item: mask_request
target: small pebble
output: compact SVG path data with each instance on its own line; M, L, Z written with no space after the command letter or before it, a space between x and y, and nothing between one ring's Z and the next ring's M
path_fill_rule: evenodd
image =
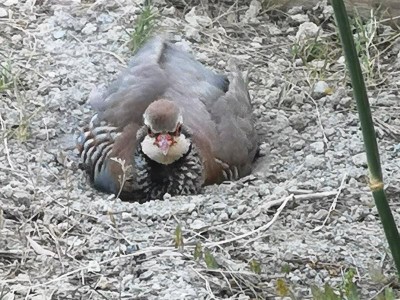
M122 212L122 220L126 221L131 220L132 220L132 218L131 214L126 212Z
M56 30L58 31L54 31L53 34L52 34L55 39L60 39L64 37L66 33L66 31L64 30Z
M86 35L89 35L94 33L97 29L97 27L92 23L87 23L83 29L82 28L82 33Z
M140 274L139 278L142 280L149 280L154 274L155 273L151 270L149 270L145 272L141 274Z
M206 227L207 226L201 219L197 219L195 220L190 224L190 228L194 230L200 230Z
M0 18L5 17L9 16L8 15L8 11L5 9L0 7Z
M311 22L305 22L300 25L296 34L296 39L298 42L302 42L307 39L310 38L315 38L318 33L318 32L322 33L322 29L321 32L319 28L315 23Z
M322 220L326 218L325 217L328 215L328 211L325 209L321 209L316 213L314 214L314 218L318 220Z
M295 150L299 150L303 149L305 145L305 141L303 140L299 140L297 141L290 146Z
M304 164L305 164L305 166L313 169L318 168L324 168L325 166L325 162L324 158L318 157L316 157L311 154L310 154L306 156Z
M323 154L325 151L325 146L323 142L322 141L318 141L318 142L311 143L310 146L313 151L318 154Z
M317 99L318 99L327 95L331 95L333 92L329 85L324 81L318 81L314 86L313 93L313 97Z
M219 218L221 221L225 221L229 220L229 218L228 214L224 211L220 214Z
M352 160L355 165L359 167L367 167L367 158L365 153L363 152L358 154L357 154L352 157Z

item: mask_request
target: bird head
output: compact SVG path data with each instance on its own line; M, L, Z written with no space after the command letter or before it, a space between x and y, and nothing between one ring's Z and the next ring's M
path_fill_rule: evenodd
M182 113L178 106L173 101L163 99L152 102L147 108L143 116L144 118L144 123L147 128L147 133L141 145L142 146L142 150L147 156L156 161L163 164L170 164L177 160L187 153L190 147L190 140L182 131L183 120Z

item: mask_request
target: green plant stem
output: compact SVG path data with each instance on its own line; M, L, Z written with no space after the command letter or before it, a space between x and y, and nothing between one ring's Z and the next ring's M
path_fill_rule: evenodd
M377 142L370 107L368 100L367 93L357 53L355 47L352 33L350 27L345 5L343 0L332 0L331 2L333 7L346 60L354 92L354 96L357 102L357 106L361 125L370 176L370 186L379 214L383 228L400 278L400 237L384 191L384 187L381 167Z

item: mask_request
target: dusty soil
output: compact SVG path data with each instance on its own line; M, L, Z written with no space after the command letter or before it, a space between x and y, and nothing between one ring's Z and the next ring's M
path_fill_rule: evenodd
M393 281L396 273L367 184L367 172L357 115L336 37L329 7L319 6L307 11L295 8L287 13L257 8L257 0L251 5L226 4L198 5L195 11L171 2L157 1L155 5L159 15L157 32L168 36L194 52L197 59L215 69L226 70L229 58L234 58L247 74L260 136L261 153L252 175L237 182L207 187L201 195L154 200L144 204L127 203L95 191L77 165L70 147L73 143L73 135L93 114L86 102L90 90L96 85L110 82L130 59L129 35L140 12L140 2L135 0L63 1L26 1L8 0L0 4L0 59L6 84L1 93L0 109L2 137L0 161L0 299L256 299L273 299L278 296L277 282L282 279L298 299L311 298L311 285L340 287L345 273L351 268L355 270L355 280L363 299L372 299ZM386 187L396 220L400 224L400 208L398 202L400 167L398 136L400 129L398 89L400 85L400 39L393 29L377 24L373 32L379 32L363 55L370 98L376 122ZM318 33L311 31L312 46L302 25L310 21L321 27ZM203 258L196 258L195 244L202 245ZM315 47L316 33L323 42ZM176 236L183 243L176 247Z

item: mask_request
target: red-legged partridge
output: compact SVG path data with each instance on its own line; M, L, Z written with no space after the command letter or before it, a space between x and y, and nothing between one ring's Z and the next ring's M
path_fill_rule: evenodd
M225 180L235 180L250 173L252 164L257 151L257 137L252 118L252 109L246 84L239 72L232 72L226 75L217 74L203 66L190 55L175 45L160 38L155 38L146 43L137 53L127 68L108 88L94 90L89 97L90 104L96 112L87 127L83 129L76 141L82 162L96 188L105 192L118 194L123 200L143 201L162 198L165 193L177 195L198 193L203 185L219 183Z

